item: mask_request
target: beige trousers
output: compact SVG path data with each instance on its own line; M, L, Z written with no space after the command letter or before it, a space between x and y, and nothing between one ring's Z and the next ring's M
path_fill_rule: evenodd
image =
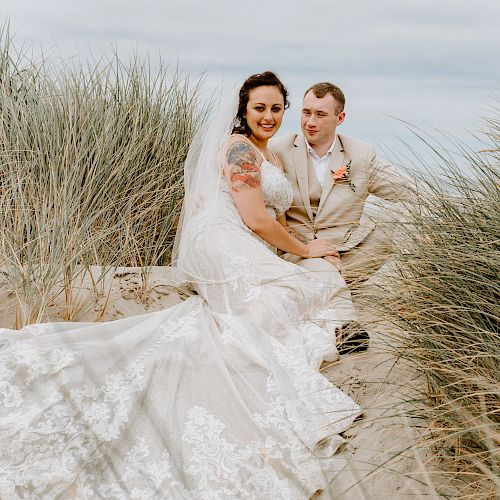
M382 266L390 257L394 249L391 239L381 228L376 227L361 243L349 250L341 253L342 276L352 289L355 289L356 285L364 282ZM316 272L325 272L332 271L333 266L323 259L304 259L293 254L285 253L282 258Z
M360 284L367 280L390 258L393 253L394 249L391 239L382 229L376 227L360 244L345 252L342 252L340 256L342 265L342 274L347 283L352 287L359 283Z

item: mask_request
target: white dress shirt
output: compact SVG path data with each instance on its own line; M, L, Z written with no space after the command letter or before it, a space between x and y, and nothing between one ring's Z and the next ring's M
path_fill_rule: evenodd
M314 171L316 175L317 179L321 185L323 185L327 168L330 162L331 156L336 143L336 135L330 147L327 152L323 157L319 157L310 145L306 139L306 144L307 150L313 166Z

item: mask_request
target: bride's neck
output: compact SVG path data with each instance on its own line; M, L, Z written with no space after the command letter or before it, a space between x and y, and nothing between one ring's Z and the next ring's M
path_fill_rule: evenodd
M259 141L255 140L253 136L250 136L249 139L259 151L264 154L268 151L268 140L263 141Z

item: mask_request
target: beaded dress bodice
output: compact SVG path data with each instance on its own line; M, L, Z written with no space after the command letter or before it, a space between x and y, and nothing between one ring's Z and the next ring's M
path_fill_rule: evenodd
M266 160L261 163L262 192L264 200L268 213L275 218L279 217L282 214L291 206L293 198L292 186L281 170L270 162Z

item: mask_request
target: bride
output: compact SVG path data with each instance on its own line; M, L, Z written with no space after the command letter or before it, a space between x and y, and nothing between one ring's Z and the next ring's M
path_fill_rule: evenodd
M323 239L304 244L286 230L283 215L292 201L291 187L266 143L279 129L288 102L286 89L274 73L268 72L250 76L234 96L228 96L200 145L195 141L186 162L186 196L175 248L175 267L197 293L167 310L105 323L50 323L27 326L22 331L0 330L0 499L104 498L109 499L309 499L317 490L323 490L348 460L341 435L361 412L358 406L317 371L322 361L337 359L334 330L354 315L348 292L339 272L314 274L277 256L276 248L308 258L335 257L335 251Z

